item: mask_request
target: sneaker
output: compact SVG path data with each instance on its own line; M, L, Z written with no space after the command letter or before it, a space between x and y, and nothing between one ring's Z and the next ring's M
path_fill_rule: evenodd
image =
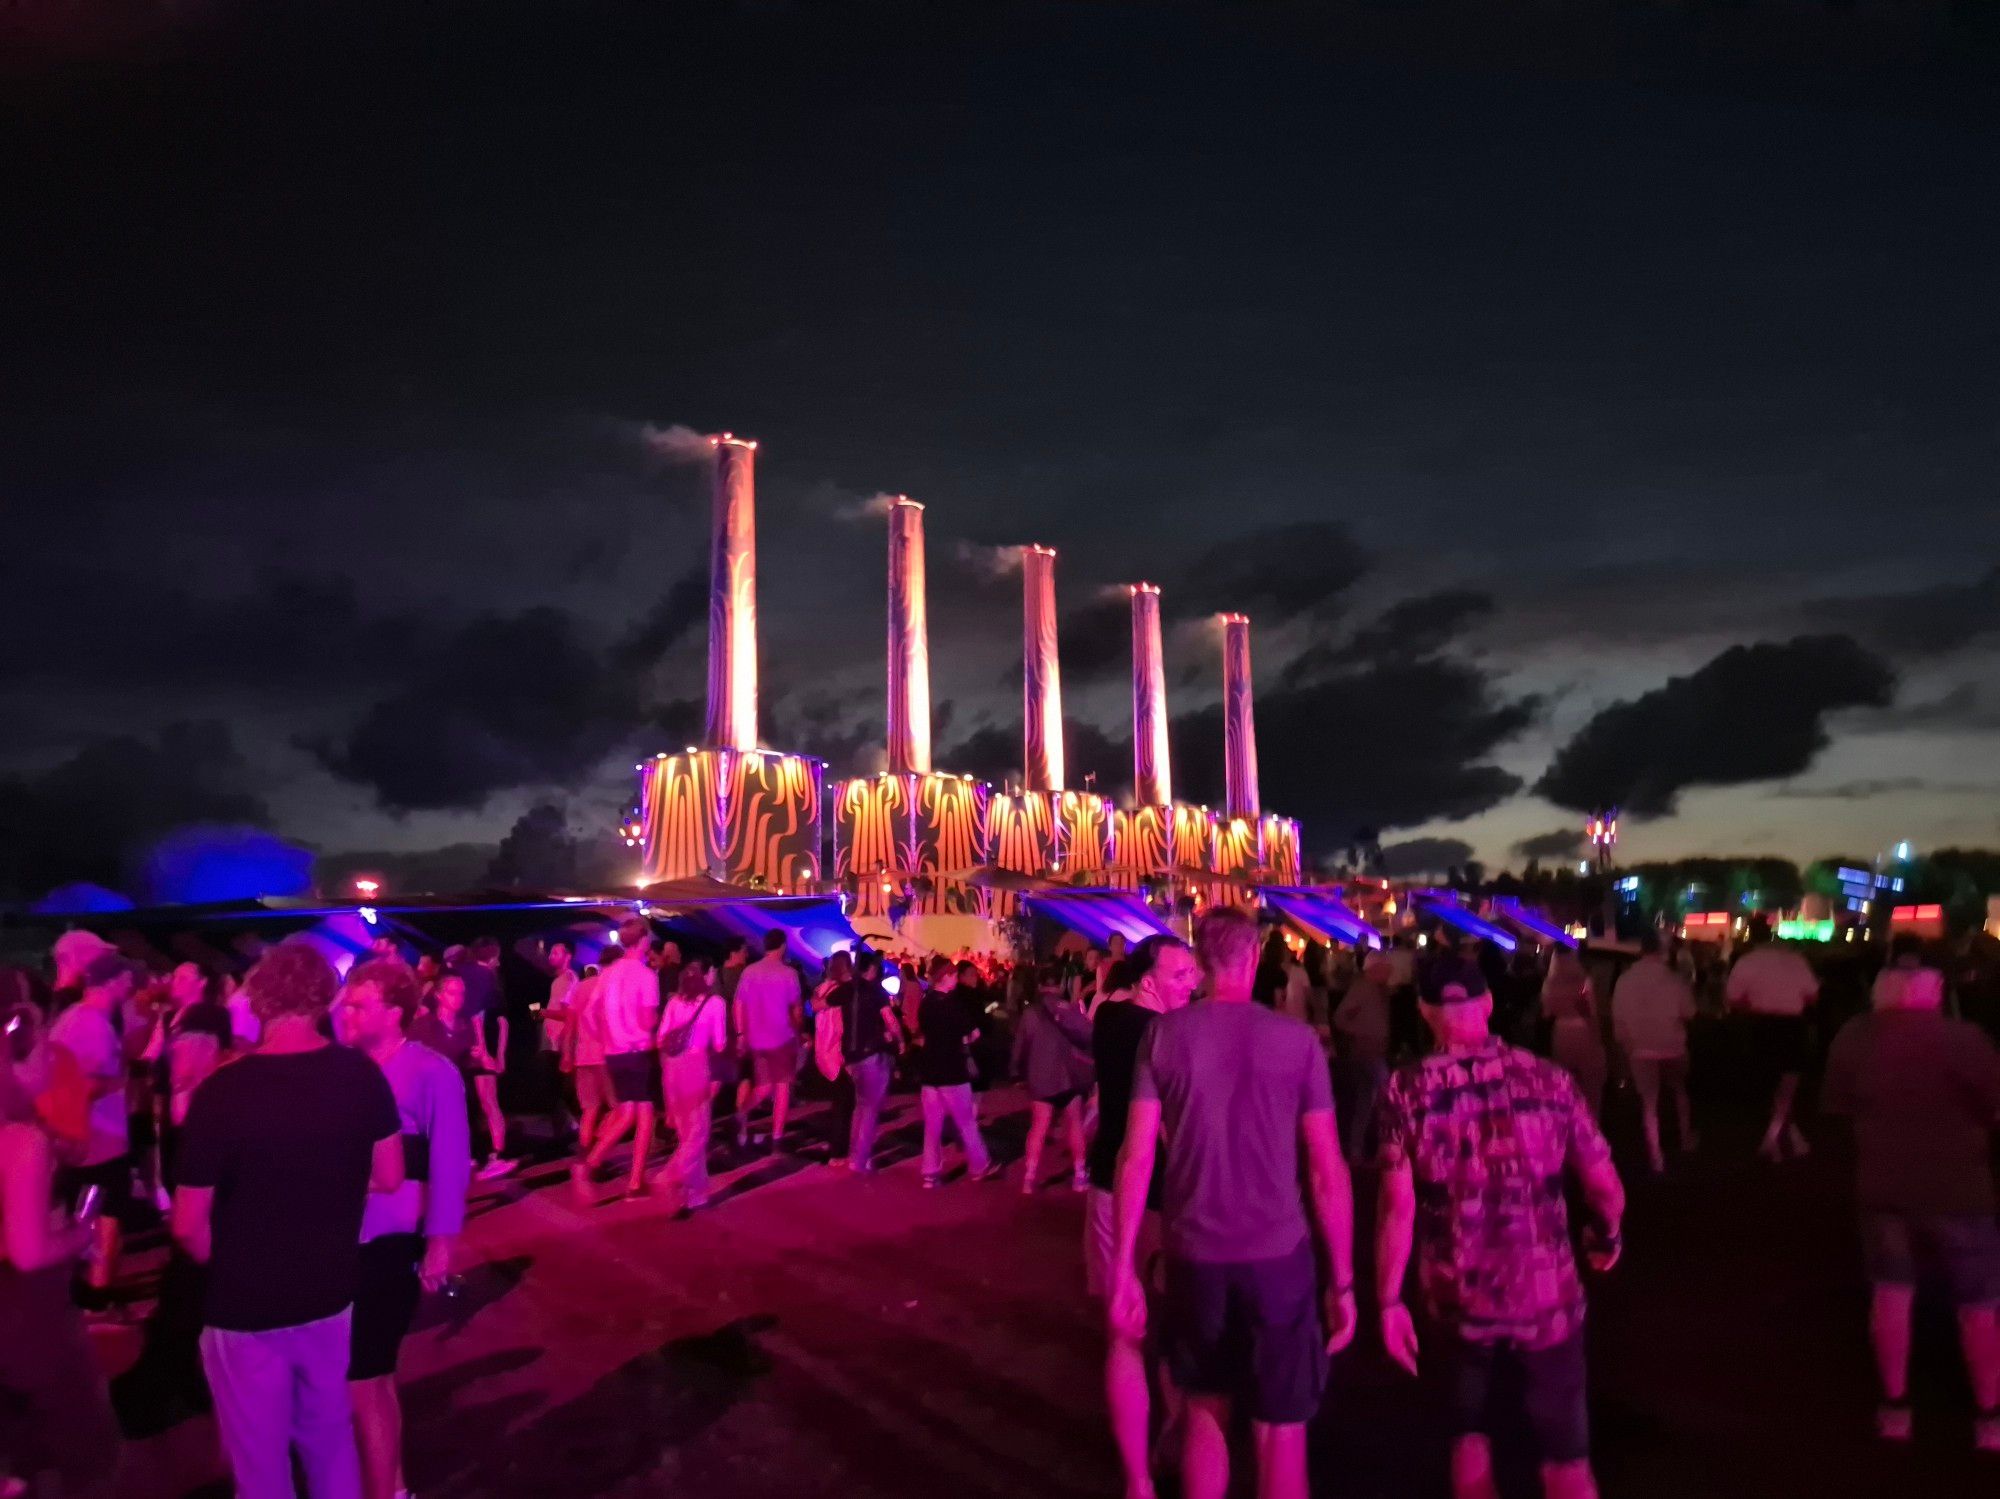
M924 1189L935 1189L941 1186L942 1178L937 1175L925 1174L922 1179L922 1185Z
M491 1180L505 1177L517 1169L519 1163L506 1158L496 1156L488 1160L477 1173L478 1180Z
M1974 1445L1976 1450L1985 1453L2000 1454L2000 1411L1983 1413L1977 1416L1974 1423Z
M1901 1443L1911 1441L1913 1433L1913 1417L1910 1407L1905 1403L1886 1403L1878 1407L1876 1418L1876 1426L1878 1437L1885 1441Z
M1002 1173L1002 1166L996 1161L989 1161L985 1167L975 1171L968 1172L966 1180L973 1182L981 1182L994 1179Z

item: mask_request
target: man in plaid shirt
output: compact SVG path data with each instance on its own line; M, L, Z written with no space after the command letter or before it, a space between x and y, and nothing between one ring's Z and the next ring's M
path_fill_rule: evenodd
M1377 1287L1386 1349L1410 1374L1418 1373L1418 1333L1402 1289L1414 1242L1427 1369L1452 1424L1452 1483L1457 1499L1490 1499L1497 1494L1491 1456L1493 1389L1506 1382L1520 1386L1539 1450L1545 1492L1553 1499L1587 1499L1597 1493L1590 1465L1583 1330L1585 1298L1571 1246L1564 1184L1575 1179L1594 1220L1586 1235L1586 1256L1593 1269L1608 1270L1618 1257L1624 1193L1603 1137L1574 1081L1559 1067L1489 1035L1491 998L1476 963L1446 953L1419 970L1420 1008L1439 1045L1433 1053L1395 1073L1379 1107L1381 1198L1377 1232Z

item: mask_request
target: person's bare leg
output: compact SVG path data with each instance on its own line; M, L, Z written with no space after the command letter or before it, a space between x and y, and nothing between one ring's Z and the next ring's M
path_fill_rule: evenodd
M1870 1331L1884 1407L1904 1407L1907 1402L1907 1380L1911 1338L1911 1323L1914 1294L1913 1286L1875 1284L1872 1293ZM1886 1411L1877 1418L1880 1435L1893 1440L1907 1440L1909 1435L1908 1414Z
M1679 1130L1679 1149L1684 1154L1693 1152L1698 1146L1698 1137L1694 1128L1691 1101L1685 1077L1675 1077L1672 1086Z
M1078 1098L1065 1106L1065 1121L1067 1140L1071 1156L1071 1170L1073 1180L1080 1183L1084 1181L1087 1170L1087 1148L1084 1125L1084 1103Z
M1451 1482L1454 1499L1500 1499L1494 1474L1490 1444L1484 1435L1468 1434L1459 1437L1453 1444L1451 1455Z
M1774 1159L1780 1157L1782 1140L1790 1120L1791 1111L1800 1079L1797 1073L1785 1073L1780 1077L1774 1093L1771 1112L1765 1133L1759 1148L1759 1153Z
M776 1149L785 1132L789 1111L791 1083L778 1083L773 1086L772 1129L772 1148Z
M1308 1499L1306 1429L1303 1423L1273 1424L1253 1422L1253 1436L1257 1465L1257 1499Z
M355 1427L364 1499L393 1499L399 1486L401 1435L401 1414L393 1374L350 1382L349 1388L355 1416Z
M1031 1117L1024 1150L1024 1173L1022 1187L1023 1192L1033 1192L1038 1184L1043 1147L1052 1122L1053 1110L1049 1104L1035 1100L1031 1105Z
M490 1073L481 1073L475 1077L475 1090L480 1108L488 1130L491 1154L497 1158L504 1154L506 1143L506 1123L497 1096L498 1077Z
M739 1148L747 1144L749 1135L749 1116L759 1100L756 1088L751 1080L747 1078L738 1082L735 1095L736 1135Z
M1547 1499L1597 1499L1598 1490L1594 1478L1594 1473L1587 1458L1567 1462L1542 1464L1541 1471L1543 1491Z
M1226 1397L1189 1394L1187 1399L1182 1428L1182 1488L1185 1499L1225 1499L1229 1483L1228 1429L1230 1422L1230 1403Z
M1126 1499L1153 1499L1156 1493L1150 1466L1150 1390L1143 1345L1113 1336L1107 1350L1104 1379L1112 1433L1124 1474Z
M1977 1411L1984 1416L2000 1410L2000 1306L1987 1305L1962 1307L1958 1313L1961 1346Z
M593 1103L584 1106L580 1112L578 1135L578 1143L581 1150L587 1154L594 1142L596 1131L603 1112L597 1104Z
M1660 1136L1659 1091L1663 1085L1657 1073L1642 1072L1640 1063L1634 1063L1634 1069L1637 1080L1637 1090L1642 1112L1642 1127L1650 1167L1656 1173L1664 1170L1664 1159ZM1646 1063L1649 1069L1654 1064Z
M634 1104L634 1147L628 1181L628 1192L636 1195L645 1191L645 1175L655 1128L655 1110L651 1103Z

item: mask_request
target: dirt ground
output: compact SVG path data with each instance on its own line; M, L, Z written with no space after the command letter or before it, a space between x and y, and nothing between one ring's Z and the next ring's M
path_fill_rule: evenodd
M423 1499L697 1493L715 1499L1119 1494L1098 1391L1099 1332L1080 1272L1081 1199L1060 1188L1024 1200L1012 1179L925 1191L918 1184L914 1098L897 1094L888 1117L888 1170L865 1181L800 1159L759 1160L724 1172L712 1210L678 1223L656 1204L574 1207L553 1165L482 1190L466 1238L463 1290L427 1305L403 1359L411 1488ZM1593 1289L1593 1415L1603 1492L1626 1496L1993 1494L2000 1464L1971 1454L1967 1402L1943 1316L1924 1317L1918 1442L1902 1451L1872 1441L1861 1284L1837 1151L1777 1170L1750 1160L1750 1120L1723 1112L1696 1159L1659 1182L1635 1180L1625 1263ZM1369 1328L1340 1362L1313 1437L1314 1492L1348 1497L1442 1493L1443 1449L1412 1383L1387 1365ZM225 1494L205 1417L133 1443L126 1490L131 1499ZM1001 1157L1017 1156L1024 1117L1018 1095L1000 1090L982 1104ZM1612 1107L1613 1138L1629 1136L1621 1099Z

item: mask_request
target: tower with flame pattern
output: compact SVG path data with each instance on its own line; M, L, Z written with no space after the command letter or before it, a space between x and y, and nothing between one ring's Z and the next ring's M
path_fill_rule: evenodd
M833 785L834 869L857 915L884 915L897 908L928 914L983 913L983 891L943 877L986 862L986 811L991 788L969 777L941 774L933 770L928 648L924 506L906 496L896 496L888 505L887 634L887 765L880 774L855 777Z
M751 889L793 892L815 889L820 876L823 761L764 749L759 743L754 474L756 442L724 432L709 439L713 453L708 688L704 743L677 754L663 751L640 766L639 816L643 860L637 881L641 885L704 876Z
M1255 875L1290 884L1298 875L1298 827L1294 820L1263 813L1260 799L1250 644L1250 622L1246 614L1230 613L1222 615L1226 795L1223 821L1214 831L1213 866L1218 873Z

